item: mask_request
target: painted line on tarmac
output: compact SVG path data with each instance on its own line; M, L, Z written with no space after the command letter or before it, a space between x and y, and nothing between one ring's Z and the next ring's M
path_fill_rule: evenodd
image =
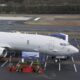
M21 21L24 20L29 20L33 17L22 17L24 16L17 17L19 16L13 17L9 17L5 16L4 18L4 16L0 16L0 20L14 20L12 21L17 20Z
M61 71L61 67L60 58L59 61L59 71Z
M76 66L74 62L74 58L72 57L71 57L73 64L73 66L76 73L77 71L77 70Z
M44 70L46 70L47 64L48 56L47 54L46 60L44 66Z
M3 67L8 63L8 60L7 60L0 66Z

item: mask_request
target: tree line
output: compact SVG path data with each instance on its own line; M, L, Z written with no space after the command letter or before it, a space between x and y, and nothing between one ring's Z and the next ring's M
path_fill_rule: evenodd
M21 14L19 13L23 14L21 13L25 14L23 13L28 14L26 13L31 14L77 14L75 13L80 14L80 7L79 3L69 3L65 2L62 4L61 2L61 4L57 2L55 3L49 2L51 1L55 1L53 0L48 1L50 0L0 0L0 5L1 3L0 8L0 13L14 13L19 14L17 13ZM4 4L6 5L1 5Z

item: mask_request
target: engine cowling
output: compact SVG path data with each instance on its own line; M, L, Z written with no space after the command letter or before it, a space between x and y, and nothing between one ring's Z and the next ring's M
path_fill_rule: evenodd
M3 48L0 48L0 57L6 57L8 52L7 49Z

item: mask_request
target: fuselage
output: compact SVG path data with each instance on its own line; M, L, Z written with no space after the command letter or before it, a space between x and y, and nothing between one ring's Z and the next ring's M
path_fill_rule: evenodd
M56 55L70 55L76 53L80 52L79 51L77 48L69 44L69 42L67 42L64 40L54 37L43 35L33 34L29 34L15 33L4 32L0 32L0 43L2 46L0 47L7 47L14 50L20 50L24 51L22 50L27 51L37 51L45 54Z

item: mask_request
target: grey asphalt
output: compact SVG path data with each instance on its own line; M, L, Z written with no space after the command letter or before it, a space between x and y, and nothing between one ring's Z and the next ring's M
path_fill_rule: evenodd
M80 29L80 26L63 26L65 27L61 26L49 26L45 25L45 26L38 25L24 24L24 21L0 21L0 31L17 31L15 30L20 31L61 31L59 32L64 31L78 31L79 33Z
M58 64L53 64L49 63L51 64L47 64L47 66L46 70L44 74L30 73L21 73L15 72L17 73L13 72L13 73L7 71L7 69L5 65L2 69L0 66L0 80L80 80L80 64L76 64L77 70L79 72L75 72L73 65L74 64L61 64L61 71L58 70ZM37 31L35 30L40 31L61 31L59 32L64 31L78 31L78 32L80 31L80 27L78 26L73 27L71 26L67 26L63 27L55 26L51 27L53 26L42 26L38 25L40 26L36 25L38 26L32 25L27 25L20 21L14 21L8 22L10 21L6 22L8 21L0 21L0 31L17 31L15 30L20 31ZM80 53L77 55L72 56L74 57L74 60L80 60Z

